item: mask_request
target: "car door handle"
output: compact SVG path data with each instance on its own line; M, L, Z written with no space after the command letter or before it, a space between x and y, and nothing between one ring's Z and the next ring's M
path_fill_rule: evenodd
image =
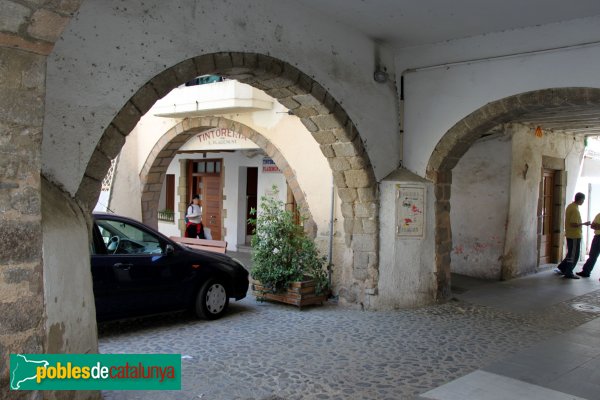
M129 270L133 265L134 264L122 263L116 263L112 266L120 270Z

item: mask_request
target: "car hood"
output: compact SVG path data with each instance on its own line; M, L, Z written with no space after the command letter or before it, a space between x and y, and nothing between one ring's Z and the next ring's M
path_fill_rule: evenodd
M180 243L180 245L183 249L190 254L195 256L199 256L203 259L207 259L216 262L224 263L229 264L234 263L236 264L240 262L231 258L231 257L227 255L209 251L190 248Z

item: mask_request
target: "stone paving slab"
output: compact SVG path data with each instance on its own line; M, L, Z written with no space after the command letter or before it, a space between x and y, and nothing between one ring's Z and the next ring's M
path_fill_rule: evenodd
M534 400L586 400L586 399L557 391L530 384L522 381L499 375L483 371L476 371L469 374L441 387L428 392L420 398L424 400L492 400L521 399Z
M380 312L367 312L343 308L329 303L321 307L309 307L301 311L294 307L270 303L257 303L252 296L231 305L230 312L219 321L199 321L185 314L178 314L99 325L100 352L105 353L179 353L189 357L182 360L183 375L181 392L149 392L107 391L103 393L104 399L209 399L213 400L378 399L414 399L419 395L477 370L490 363L596 318L598 314L578 310L570 305L577 302L600 305L600 290L550 307L545 311L534 313L515 313L460 301L416 309Z

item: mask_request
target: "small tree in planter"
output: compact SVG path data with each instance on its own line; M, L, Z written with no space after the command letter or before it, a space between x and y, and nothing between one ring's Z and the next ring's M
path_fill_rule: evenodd
M301 226L295 224L292 213L286 210L283 202L277 198L278 191L277 187L273 186L274 197L261 196L261 211L257 214L255 209L250 212L257 217L249 220L255 227L255 234L252 239L253 256L252 254L253 265L251 273L253 279L257 281L253 285L255 294L259 300L267 299L281 301L299 306L321 302L325 299L328 289L327 273L324 267L326 263L325 257L320 256L313 241L306 234ZM314 293L310 293L310 287L314 287Z

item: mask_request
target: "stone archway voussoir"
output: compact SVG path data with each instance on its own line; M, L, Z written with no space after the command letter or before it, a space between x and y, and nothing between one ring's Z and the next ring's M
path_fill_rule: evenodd
M181 82L178 79L173 70L169 68L155 76L149 83L151 84L157 94L159 98L161 98L168 94L173 88L178 86Z
M115 158L120 152L125 143L125 137L120 133L118 129L111 124L105 131L99 143L97 148L111 160Z
M214 56L213 54L208 54L204 55L198 56L192 59L196 67L197 72L199 75L206 74L210 74L216 72L216 66Z
M131 101L140 112L142 115L148 112L152 107L160 98L151 84L147 83L138 90L134 95L131 100Z
M101 180L97 180L86 175L84 175L80 184L77 192L75 196L78 199L90 210L94 208L100 195L101 190L102 182Z
M139 121L141 119L142 115L135 105L129 100L125 105L119 112L113 120L111 124L117 128L124 136L127 136L135 127Z
M188 59L181 62L172 67L174 73L179 82L187 82L195 78L199 75L195 64L192 59Z

